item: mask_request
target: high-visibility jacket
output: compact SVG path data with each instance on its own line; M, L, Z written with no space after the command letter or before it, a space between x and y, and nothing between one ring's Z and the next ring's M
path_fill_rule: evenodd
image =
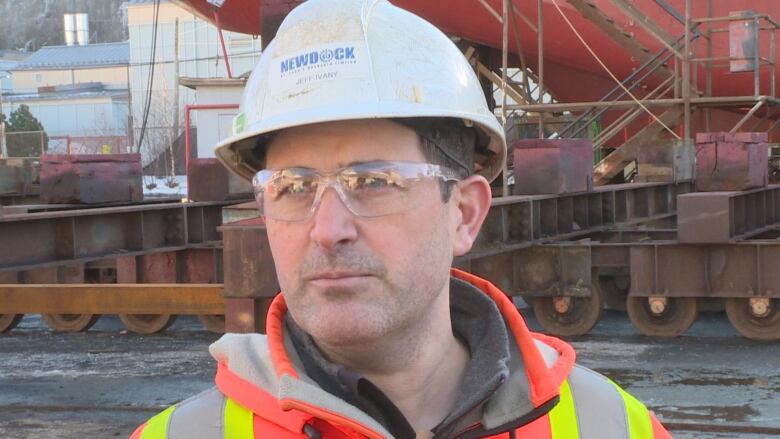
M281 294L272 301L267 320L267 335L251 334L228 334L212 345L209 349L217 362L216 387L165 410L142 425L132 434L131 439L189 439L311 438L334 439L387 438L392 437L382 425L358 408L325 391L306 375L300 360L284 330L284 316L288 308ZM513 353L521 359L521 370L513 370L508 378L481 408L481 420L453 435L461 438L606 439L662 439L672 437L644 405L604 376L575 364L575 354L570 345L558 339L529 331L522 317L507 296L488 281L458 270L453 270L452 275L475 286L495 301L514 340Z

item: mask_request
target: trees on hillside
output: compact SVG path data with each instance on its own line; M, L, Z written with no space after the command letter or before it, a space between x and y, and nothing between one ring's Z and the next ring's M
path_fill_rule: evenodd
M22 104L12 112L7 120L5 115L0 112L0 122L6 122L6 140L8 151L10 157L36 157L40 156L41 150L41 144L46 145L49 141L44 131L44 127L30 111L27 105Z

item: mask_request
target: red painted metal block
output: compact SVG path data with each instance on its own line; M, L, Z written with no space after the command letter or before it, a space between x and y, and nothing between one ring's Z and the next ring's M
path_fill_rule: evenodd
M188 199L195 201L218 201L227 199L228 195L228 170L216 159L191 159L189 165L187 172L188 176Z
M728 243L747 238L771 229L780 219L780 185L776 185L749 191L707 192L696 192L677 196L677 218L678 240L683 243L707 244Z
M718 192L710 192L708 193L694 193L681 195L677 197L678 209L677 225L678 229L678 240L683 243L718 243L729 242L733 236L733 231L731 217L731 198L728 193Z
M58 267L41 267L25 271L23 275L26 284L54 284L59 282L59 272Z
M45 202L54 204L69 203L81 203L90 204L120 202L138 202L143 199L141 154L116 154L94 155L45 155L41 157L40 185L41 197Z
M225 297L274 297L280 290L264 224L261 219L257 218L224 225L220 227L223 237L223 269L224 275Z
M573 193L590 191L593 186L593 162L594 158L592 143L589 139L524 139L513 142L514 152L513 156L515 182L512 193L518 195L553 194Z
M216 255L214 249L189 249L183 252L186 277L186 282L191 283L206 284L218 282L218 277Z
M701 192L724 191L739 191L766 186L768 182L768 133L699 133L696 137L696 170L695 174L696 190Z
M125 256L116 258L117 283L123 284L138 283L137 256Z
M247 198L252 198L252 192L251 187L248 183L233 175L215 158L196 158L190 160L188 171L188 199L195 201L220 201L232 199Z
M177 283L177 256L176 252L163 252L161 253L153 253L140 256L140 283Z

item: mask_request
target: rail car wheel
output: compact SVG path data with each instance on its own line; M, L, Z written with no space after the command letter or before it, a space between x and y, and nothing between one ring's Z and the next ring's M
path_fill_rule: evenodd
M25 314L0 314L0 333L8 332L17 326L22 319Z
M102 316L99 314L42 314L42 318L46 325L53 330L59 332L84 332L91 328L98 320Z
M176 319L177 315L165 314L120 314L119 317L128 330L135 333L147 335L163 331L172 325Z
M685 297L661 297L657 296L647 297L629 296L626 303L628 316L635 327L644 335L655 337L676 337L686 331L696 319L698 314L697 299Z
M590 331L600 319L603 311L603 297L598 288L594 288L591 295L587 297L536 297L533 302L534 315L545 330L553 335L564 336L572 336L583 335Z
M739 333L748 338L758 340L780 340L780 299L770 298L727 298L725 305L726 313L729 320L732 325Z
M216 333L225 333L225 315L199 315L198 318L208 331Z

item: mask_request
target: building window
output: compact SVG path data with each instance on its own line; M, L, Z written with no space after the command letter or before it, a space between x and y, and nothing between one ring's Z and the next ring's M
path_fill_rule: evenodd
M251 36L239 35L231 35L229 45L230 49L230 53L242 53L251 52L253 48L253 40Z
M39 83L42 82L42 74L40 73L36 73L35 77L35 81Z

